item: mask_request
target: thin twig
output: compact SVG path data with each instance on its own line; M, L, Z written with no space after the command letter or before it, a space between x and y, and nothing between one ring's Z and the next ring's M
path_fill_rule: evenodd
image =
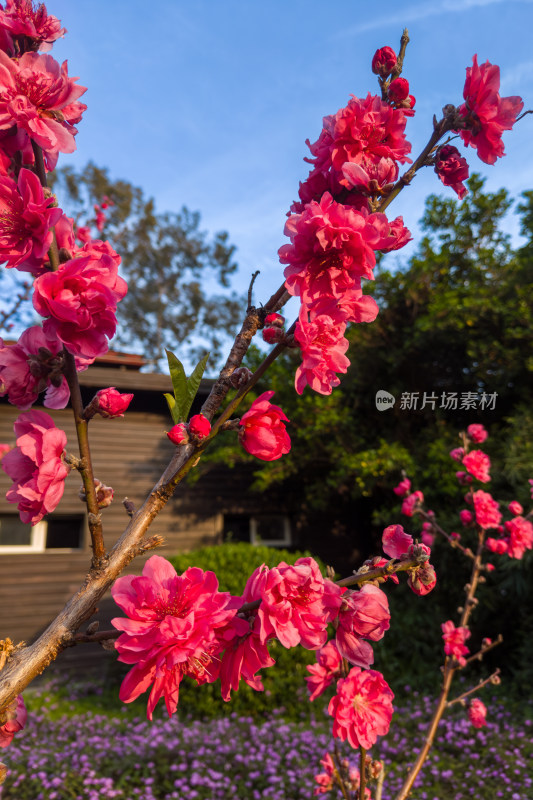
M498 667L489 677L485 679L480 681L477 685L469 690L464 692L460 695L452 700L447 702L446 707L447 708L457 703L462 701L469 696L475 693L485 686L490 683L494 683L499 681L499 675L501 671Z
M253 285L260 272L258 269L257 271L252 274L251 280L248 291L248 301L247 314L251 311L253 307L252 298Z

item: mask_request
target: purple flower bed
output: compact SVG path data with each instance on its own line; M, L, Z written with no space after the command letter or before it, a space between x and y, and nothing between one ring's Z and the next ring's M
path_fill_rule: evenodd
M113 716L91 712L51 720L44 710L31 713L28 727L1 756L11 772L0 792L1 800L97 800L116 797L125 800L168 800L178 798L220 800L309 800L316 786L314 775L321 771L319 763L331 742L327 721L287 723L279 715L267 722L233 716L207 722L158 719L151 723L124 713ZM527 719L517 720L503 706L491 703L489 726L480 730L473 729L461 708L442 723L440 740L417 781L414 797L418 800L449 800L506 798L517 800L533 797L531 770L533 723ZM371 753L386 760L387 773L382 800L391 800L401 785L413 744L421 741L431 703L415 697L409 714L395 714L390 734ZM355 762L355 752L342 747L342 752Z

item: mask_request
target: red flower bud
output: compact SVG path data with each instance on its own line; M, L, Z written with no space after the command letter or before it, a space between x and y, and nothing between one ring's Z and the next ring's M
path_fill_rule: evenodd
M274 344L278 343L282 340L284 336L284 332L282 328L278 327L269 327L263 329L262 336L263 336L263 340L269 344Z
M409 83L405 78L399 77L391 82L388 89L388 97L391 102L398 103L408 98L409 94Z
M111 418L123 416L133 398L134 394L122 394L112 386L110 388L99 390L96 394L92 402L94 403L95 413L99 413L103 418Z
M203 439L207 437L211 430L211 424L208 419L201 414L199 414L192 417L189 422L189 432L198 439Z
M386 46L377 50L372 59L372 72L385 78L389 75L396 65L397 61L397 57L394 51L391 47Z
M187 444L189 440L188 429L186 423L179 423L174 426L168 433L167 431L167 437L176 445Z
M281 314L277 313L271 313L266 316L265 321L265 326L283 327L285 322L285 318Z

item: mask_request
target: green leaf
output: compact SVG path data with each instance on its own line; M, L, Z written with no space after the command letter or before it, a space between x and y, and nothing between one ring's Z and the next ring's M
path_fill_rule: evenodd
M187 398L185 406L182 408L183 418L186 419L199 388L201 380L203 374L209 357L209 352L196 366L187 382Z
M177 407L176 401L174 396L169 393L165 393L164 396L167 402L171 416L175 424L178 424L180 421L179 409Z
M174 412L171 408L173 419L178 417L177 421L185 421L190 405L188 402L188 393L187 378L182 364L176 356L170 351L166 350L167 359L174 392L175 404Z

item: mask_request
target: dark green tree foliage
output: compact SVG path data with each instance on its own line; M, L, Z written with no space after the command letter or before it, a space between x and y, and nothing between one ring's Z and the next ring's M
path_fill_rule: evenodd
M182 358L197 359L209 350L212 354L208 368L212 369L228 340L227 335L235 331L245 306L245 300L230 290L230 280L238 268L234 260L235 249L225 231L210 237L200 229L200 214L183 207L179 213L156 213L153 199L146 199L141 189L126 181L111 179L107 170L90 163L79 173L67 166L57 170L53 187L65 212L81 225L86 225L93 215L93 205L100 204L106 195L115 203L106 209L107 220L101 238L107 239L122 257L121 271L128 284L128 294L118 307L118 335L112 344L142 352L154 368L163 357L165 348L177 353Z

